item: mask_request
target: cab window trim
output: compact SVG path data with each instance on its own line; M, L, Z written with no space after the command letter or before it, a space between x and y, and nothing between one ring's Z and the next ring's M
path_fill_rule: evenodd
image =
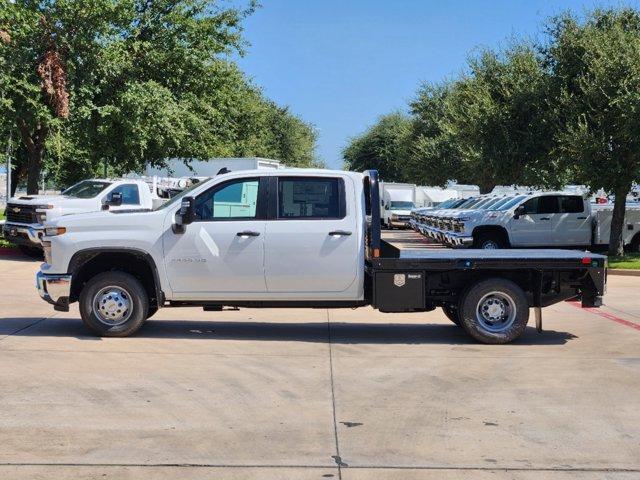
M203 192L195 196L195 202L197 203L200 197L208 195L215 195L216 192L231 184L258 181L258 191L255 216L249 217L223 217L203 219L194 218L194 223L236 221L255 221L266 220L267 190L267 177L263 176L252 176L250 177L243 177L226 180L212 186Z
M269 200L270 208L268 220L285 221L330 221L341 220L347 217L346 206L346 198L344 178L339 176L311 176L289 175L279 175L273 177L269 190ZM324 181L328 180L337 181L338 191L338 216L311 216L279 217L279 206L279 186L281 180L315 180Z

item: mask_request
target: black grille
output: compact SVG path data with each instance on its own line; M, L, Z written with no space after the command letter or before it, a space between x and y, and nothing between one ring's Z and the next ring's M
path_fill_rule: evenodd
M6 222L26 223L25 224L37 223L35 208L34 206L13 204L9 203L7 206L5 213L6 213Z

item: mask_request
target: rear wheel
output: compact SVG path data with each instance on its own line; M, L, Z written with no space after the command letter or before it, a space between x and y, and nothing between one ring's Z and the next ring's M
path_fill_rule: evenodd
M455 325L461 326L458 308L455 304L443 304L442 309L447 318L452 321Z
M506 248L507 244L502 235L495 233L483 233L479 234L474 243L475 248L484 249L499 249Z
M460 303L460 317L462 325L473 338L480 342L490 344L502 344L511 342L521 336L525 329L529 318L529 306L524 291L516 284L509 280L496 278L481 281L469 288L464 294Z
M640 253L640 234L636 234L629 246L629 248L630 252L635 253Z
M100 274L90 279L80 293L79 304L81 317L86 326L99 336L122 337L135 333L149 316L149 303L147 294L141 283L133 276L123 272L112 271Z

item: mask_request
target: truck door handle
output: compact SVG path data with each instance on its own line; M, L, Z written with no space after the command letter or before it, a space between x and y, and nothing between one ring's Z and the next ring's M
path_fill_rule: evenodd
M545 221L551 220L550 219L550 217L541 217L540 220Z
M332 236L348 236L352 234L353 233L349 231L339 230L335 230L337 231L333 231L329 232L329 235Z
M241 237L256 237L260 235L260 233L255 231L241 231L243 232L238 232L237 231L236 236Z
M589 218L585 216L581 216L576 218L579 220L583 220Z

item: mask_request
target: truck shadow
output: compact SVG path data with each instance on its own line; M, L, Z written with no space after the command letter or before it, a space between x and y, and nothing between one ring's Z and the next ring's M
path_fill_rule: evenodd
M317 322L283 323L274 322L183 320L150 320L131 338L171 339L234 340L279 341L310 342L344 344L468 344L478 344L460 328L454 325L440 324L366 323ZM6 335L20 337L73 337L84 340L99 341L103 339L91 335L78 318L50 318L22 329L4 328L5 321L14 320L23 320L27 326L29 319L0 319L0 336ZM538 334L533 327L527 327L526 333L512 345L562 345L578 337L568 332L549 330Z

